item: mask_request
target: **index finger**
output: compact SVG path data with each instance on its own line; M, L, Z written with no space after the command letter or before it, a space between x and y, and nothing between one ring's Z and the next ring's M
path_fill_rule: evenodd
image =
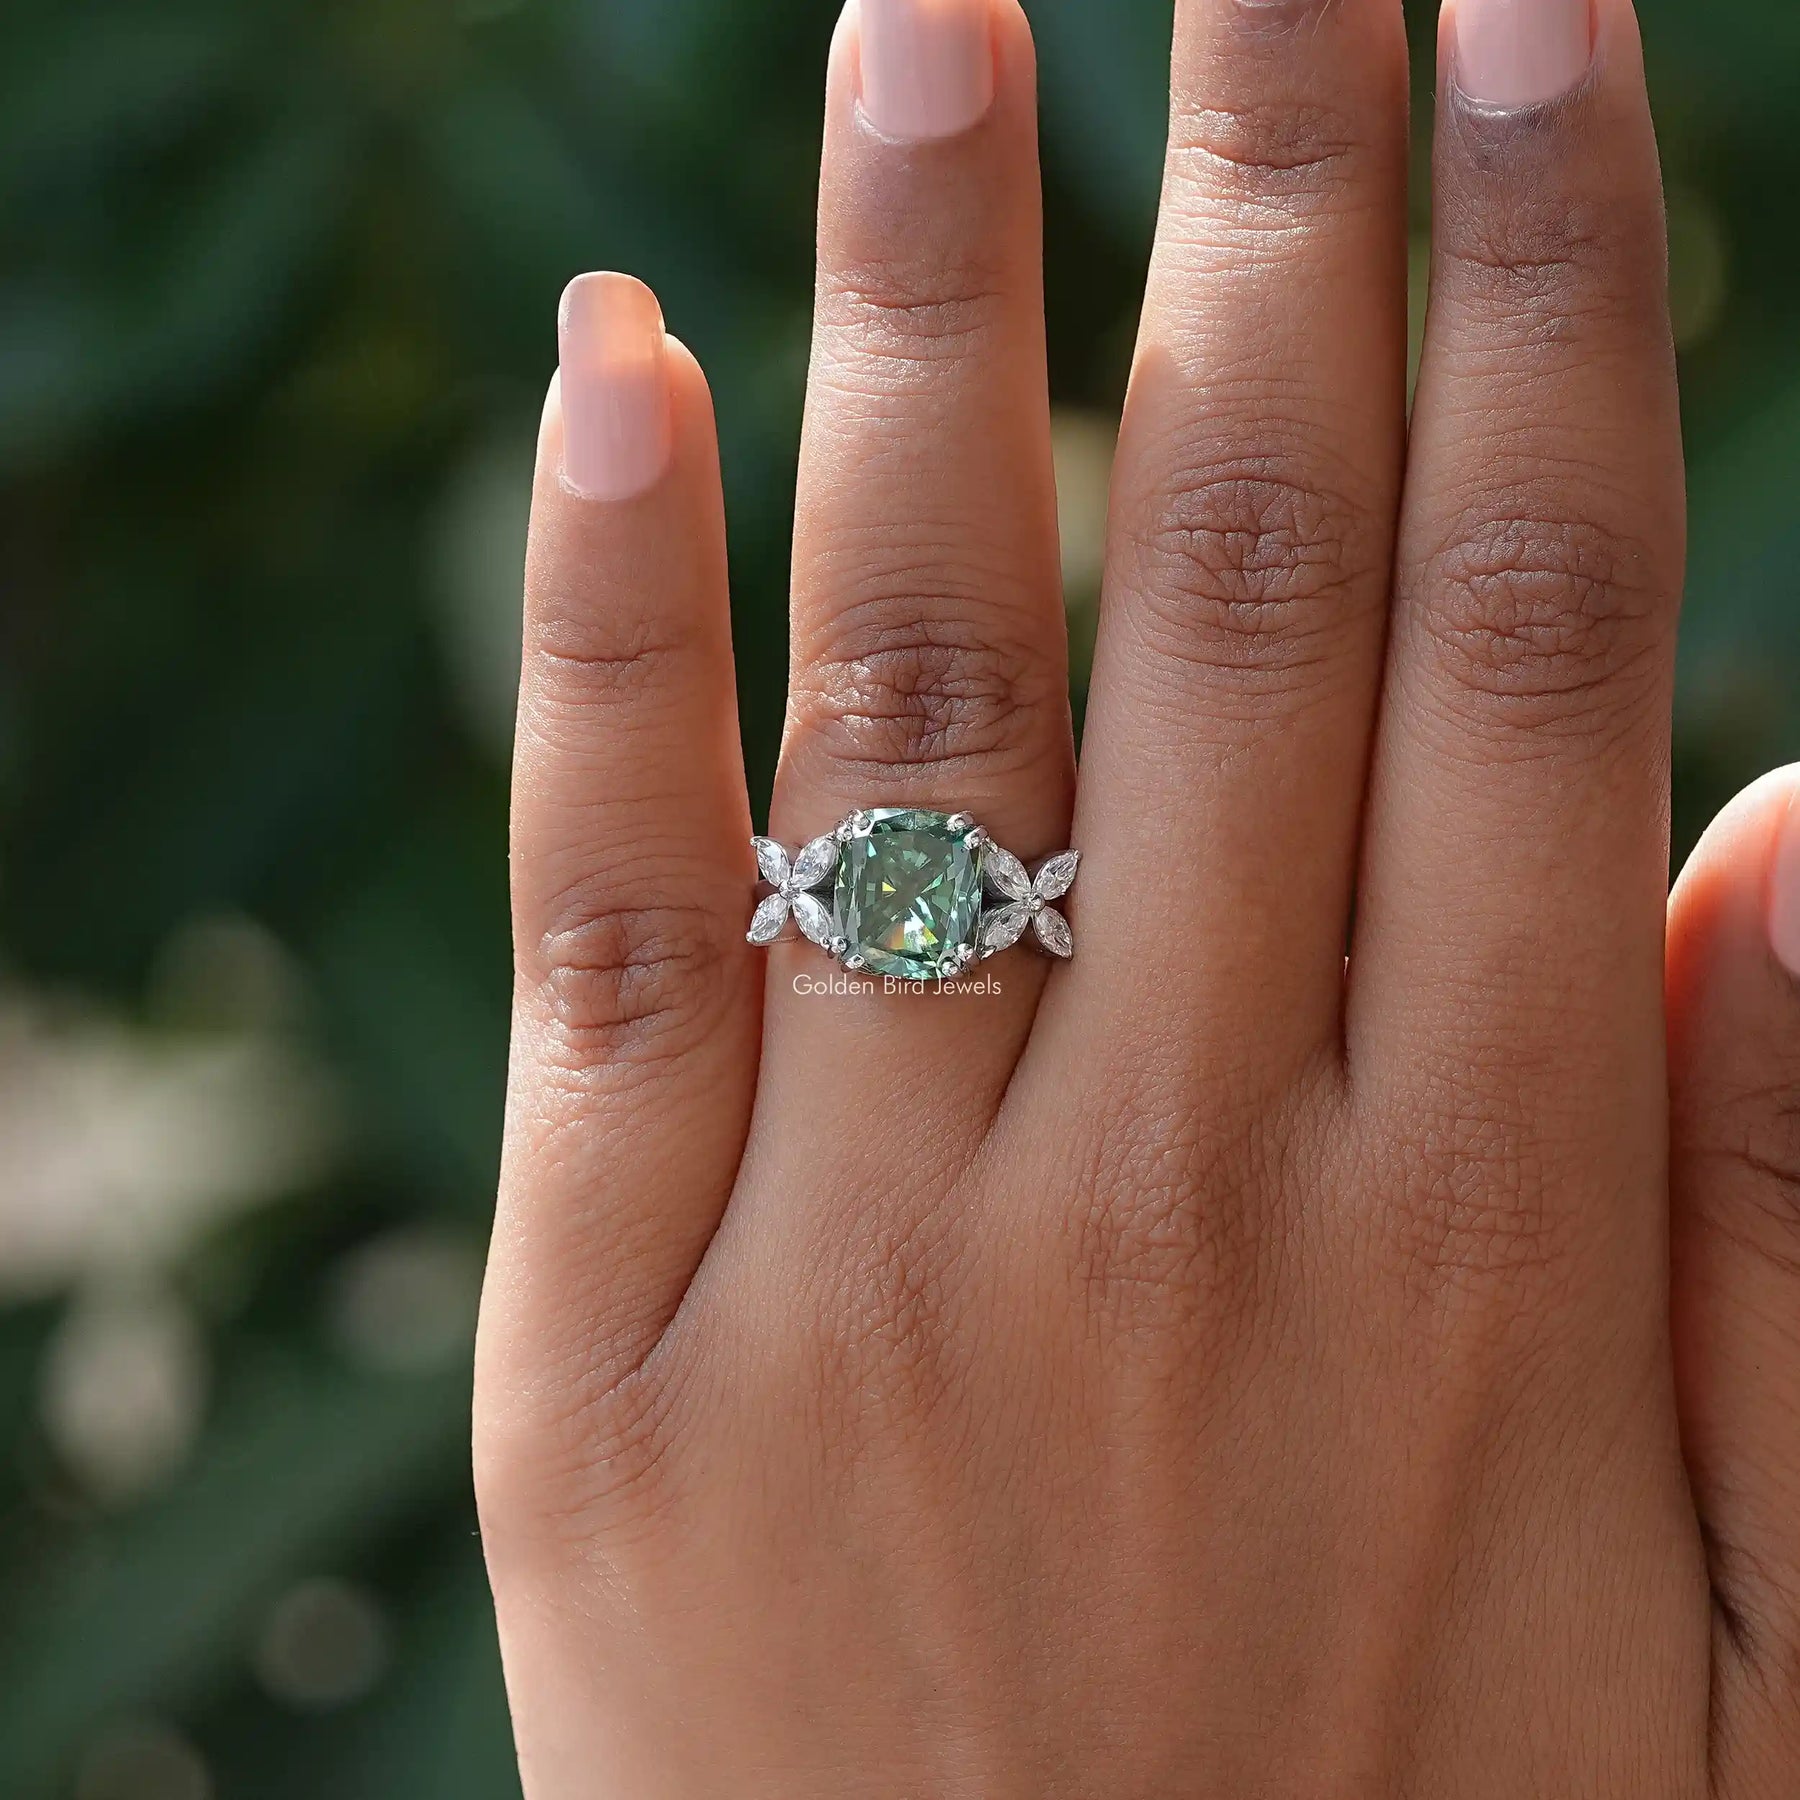
M1475 1082L1529 1119L1571 1165L1542 1171L1538 1231L1581 1232L1609 1258L1630 1245L1654 1253L1659 1146L1644 1124L1663 1108L1661 1007L1673 670L1684 550L1682 454L1666 289L1661 177L1630 0L1600 0L1589 45L1589 0L1461 0L1447 18L1432 300L1401 527L1398 588L1351 966L1350 1053L1381 1087L1438 1105ZM1623 1192L1616 1171L1634 1166L1645 1182ZM1606 1179L1607 1204L1593 1205L1591 1177Z

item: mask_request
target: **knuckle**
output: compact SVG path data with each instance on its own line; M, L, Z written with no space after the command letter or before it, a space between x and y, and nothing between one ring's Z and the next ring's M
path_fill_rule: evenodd
M1428 1289L1465 1288L1497 1278L1503 1286L1520 1276L1535 1276L1552 1262L1553 1228L1541 1166L1530 1150L1515 1142L1508 1128L1485 1122L1464 1127L1449 1140L1423 1144L1401 1187L1404 1257Z
M1074 1288L1093 1330L1105 1339L1165 1335L1173 1320L1209 1320L1208 1329L1223 1333L1255 1311L1265 1285L1267 1203L1283 1182L1272 1136L1262 1127L1264 1100L1246 1091L1238 1105L1221 1093L1205 1112L1172 1100L1165 1105L1146 1099L1124 1108L1094 1142L1078 1191L1081 1199L1064 1214Z
M1350 499L1316 483L1262 468L1203 466L1182 471L1131 542L1135 585L1142 594L1145 630L1153 649L1175 661L1260 685L1303 685L1308 674L1327 663L1353 622L1356 587L1374 565L1372 523Z
M624 904L611 884L603 894L588 882L561 899L553 924L536 945L532 968L521 973L541 994L562 1066L585 1082L619 1069L639 1070L673 1060L706 1040L730 1003L740 974L742 938L723 905L654 903Z
M867 1209L843 1240L855 1246L851 1254L833 1253L817 1271L820 1294L802 1343L804 1387L829 1398L822 1423L832 1436L836 1460L849 1467L892 1435L904 1435L950 1401L954 1381L944 1353L951 1342L960 1238L948 1207L922 1208L914 1217L893 1217L883 1205Z
M1800 1077L1800 1071L1789 1070L1784 1079L1712 1091L1704 1154L1734 1170L1739 1178L1722 1187L1703 1185L1703 1189L1719 1196L1710 1209L1710 1221L1756 1243L1779 1262L1800 1272ZM1736 1203L1746 1204L1749 1210L1732 1219L1729 1210Z
M938 577L934 600L893 596L898 583L884 578L882 592L851 607L835 622L831 639L808 663L789 700L793 725L831 761L877 783L922 768L1004 772L1030 759L1043 741L1044 722L1063 704L1061 684L1042 655L984 630L964 616L980 604L972 582L958 592Z
M1661 306L1662 284L1651 267L1649 247L1660 241L1658 232L1644 228L1631 209L1602 203L1557 181L1483 185L1482 193L1448 204L1440 235L1438 286L1479 318L1513 322L1529 338L1555 344L1594 317L1622 316L1634 306Z
M1612 239L1597 209L1577 203L1543 207L1522 194L1506 206L1470 208L1446 243L1446 253L1465 280L1509 300L1559 291L1601 265L1609 255Z
M1437 1078L1409 1109L1406 1124L1383 1133L1398 1148L1399 1164L1387 1172L1388 1201L1379 1234L1401 1283L1457 1335L1509 1344L1538 1335L1580 1274L1583 1224L1606 1217L1607 1207L1584 1205L1576 1190L1585 1178L1540 1128L1525 1099L1510 1101L1498 1090L1507 1083L1489 1080L1490 1092L1477 1093L1467 1073Z
M1007 299L997 271L980 261L952 256L938 260L890 253L845 263L822 274L819 305L827 343L866 358L909 365L966 353L994 332L1006 315Z
M1175 110L1170 143L1171 168L1211 199L1222 192L1227 199L1307 211L1344 192L1351 181L1358 142L1341 111L1315 104L1271 101L1225 106L1214 103L1179 103Z
M541 678L535 686L539 699L585 711L635 704L655 694L678 691L682 684L682 665L693 650L692 640L672 621L624 617L617 608L593 606L591 596L586 603L559 607L539 618L532 635L531 649L540 666Z
M1645 545L1575 516L1530 516L1522 511L1459 528L1424 564L1421 620L1456 690L1498 710L1504 723L1554 728L1559 721L1589 728L1599 715L1630 710L1657 672L1671 614L1649 573L1654 563Z
M938 1251L922 1240L922 1230L889 1226L865 1232L857 1253L842 1272L828 1316L838 1321L830 1340L830 1359L852 1384L865 1387L870 1364L912 1367L925 1360L924 1352L941 1333L944 1312L944 1283L937 1269Z

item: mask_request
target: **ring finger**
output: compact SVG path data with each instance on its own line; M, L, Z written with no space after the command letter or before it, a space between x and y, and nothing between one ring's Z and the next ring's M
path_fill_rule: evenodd
M820 216L817 311L795 544L789 716L770 829L792 849L859 808L906 806L971 814L1027 861L1065 849L1074 772L1048 423L1033 52L1018 0L856 0L845 14L832 59ZM809 1111L867 1104L872 1069L930 1068L954 1044L962 1080L952 1101L977 1130L1003 1089L1034 1008L1045 964L1008 957L999 997L932 994L919 1004L880 990L821 1005L794 989L816 966L810 945L774 949L762 1094L779 1111L791 1082Z

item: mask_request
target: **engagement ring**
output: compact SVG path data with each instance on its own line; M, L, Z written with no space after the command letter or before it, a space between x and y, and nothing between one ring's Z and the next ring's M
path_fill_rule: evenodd
M767 946L784 936L791 918L802 934L848 968L913 981L952 981L980 960L1012 947L1030 932L1043 950L1063 959L1074 954L1070 926L1054 904L1069 892L1076 878L1080 854L1072 850L1051 858L1032 877L1018 858L1000 847L970 814L907 809L855 811L831 833L814 840L794 855L767 837L753 840L761 877L774 891L759 903L748 936L752 945Z

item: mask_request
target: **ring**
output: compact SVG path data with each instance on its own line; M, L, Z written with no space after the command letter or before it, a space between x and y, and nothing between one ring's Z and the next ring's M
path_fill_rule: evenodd
M1054 905L1073 887L1081 857L1072 850L1050 859L1032 877L1018 858L1000 847L971 814L908 809L854 811L836 829L793 854L767 837L752 840L761 877L772 890L758 905L747 938L762 947L782 939L791 918L801 934L848 968L916 982L955 980L976 962L1013 947L1030 931L1041 949L1061 959L1073 956L1073 937L1067 921Z

